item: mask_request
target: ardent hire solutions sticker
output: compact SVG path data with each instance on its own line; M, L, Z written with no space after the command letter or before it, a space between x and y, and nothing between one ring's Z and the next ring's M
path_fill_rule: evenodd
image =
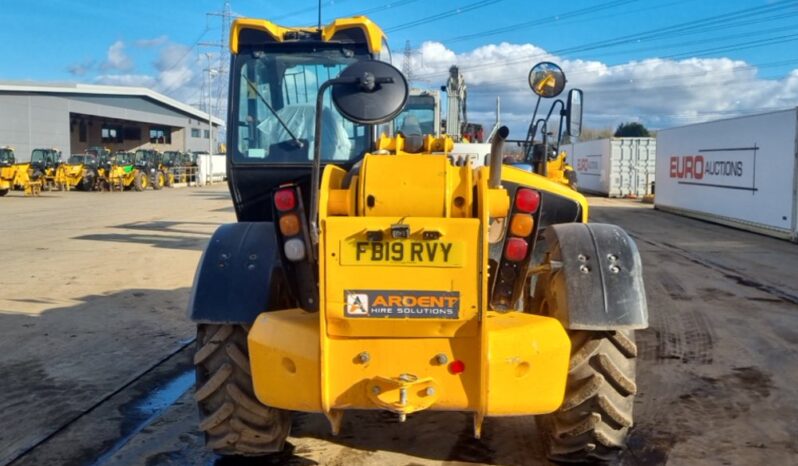
M458 292L422 291L394 290L345 290L345 317L352 317L415 318L430 318L457 319L459 315L460 296Z

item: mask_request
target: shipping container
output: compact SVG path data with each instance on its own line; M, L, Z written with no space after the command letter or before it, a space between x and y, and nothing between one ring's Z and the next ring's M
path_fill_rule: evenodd
M782 238L798 241L798 200L795 195L798 188L798 169L796 165L798 126L798 110L791 109L782 111L703 123L663 130L657 134L656 208L709 220Z
M578 191L586 193L604 195L611 197L641 197L650 193L655 174L656 140L652 138L610 138L606 139L587 141L563 146L569 160L577 174Z

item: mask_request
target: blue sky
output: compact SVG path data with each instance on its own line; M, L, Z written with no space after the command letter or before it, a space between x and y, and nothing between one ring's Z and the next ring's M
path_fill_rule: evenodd
M508 118L522 120L530 100L524 74L539 58L557 59L571 77L571 83L585 88L589 124L608 127L622 120L637 119L658 127L731 114L764 110L798 102L798 77L791 74L798 64L798 3L781 0L583 0L563 2L543 2L528 0L323 0L323 20L365 11L388 32L396 64L400 65L406 41L411 42L417 86L439 87L449 64L460 64L471 87L475 117L487 119L496 94L508 101ZM193 45L198 41L219 41L219 19L206 17L206 12L222 10L222 0L175 0L161 1L129 0L122 2L78 0L0 0L4 20L0 32L1 80L73 81L145 85L191 103L199 100L204 49ZM232 10L239 15L272 19L289 26L316 23L315 0L276 1L232 0ZM750 8L751 14L725 18L721 15ZM618 104L635 96L641 97L636 105ZM751 94L750 85L769 90L765 93ZM668 33L655 31L682 25ZM697 92L696 81L708 92ZM605 42L625 37L615 45ZM640 36L652 30L652 36Z

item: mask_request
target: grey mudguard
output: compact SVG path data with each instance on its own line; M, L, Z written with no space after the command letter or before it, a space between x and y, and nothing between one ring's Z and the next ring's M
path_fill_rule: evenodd
M273 222L242 222L222 225L214 233L203 254L195 278L188 309L191 320L206 323L230 323L249 324L253 322L259 313L269 309L270 299L276 284L283 279Z
M552 317L558 318L566 328L577 330L610 330L647 328L648 324L647 306L642 274L642 265L638 250L634 242L624 230L614 225L591 223L568 223L548 226L545 232L553 272L551 282L554 290L565 290L565 294L557 292L554 306L549 307Z

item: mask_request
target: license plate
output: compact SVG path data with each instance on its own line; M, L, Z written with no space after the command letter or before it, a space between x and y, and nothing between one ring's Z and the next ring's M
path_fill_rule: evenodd
M463 267L464 247L463 242L451 242L431 240L427 241L403 240L396 241L347 241L341 243L341 254L340 261L342 265L387 265L410 266L443 267Z

